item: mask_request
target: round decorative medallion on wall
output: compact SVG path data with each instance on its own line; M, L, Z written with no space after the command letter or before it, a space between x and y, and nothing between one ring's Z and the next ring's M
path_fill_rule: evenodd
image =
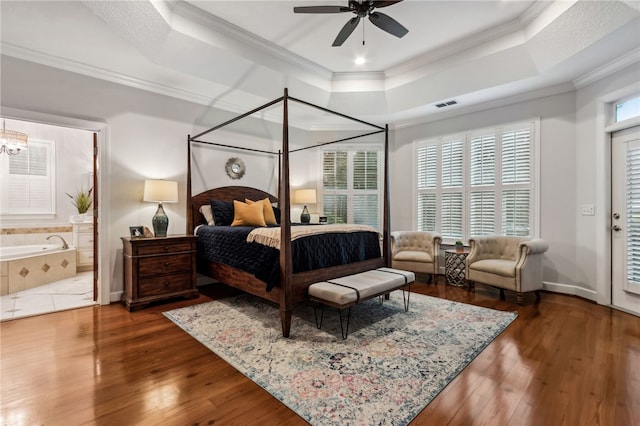
M244 175L246 170L244 162L240 158L234 157L229 159L228 159L225 165L225 169L228 176L232 179L241 179Z

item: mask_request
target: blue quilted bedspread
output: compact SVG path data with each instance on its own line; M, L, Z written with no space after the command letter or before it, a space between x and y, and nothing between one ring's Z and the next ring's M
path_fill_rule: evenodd
M215 262L222 263L247 272L266 283L267 292L279 283L279 250L257 243L246 243L247 235L255 228L239 226L200 226L197 231L198 240L197 245L198 262ZM378 233L372 232L352 232L350 233L330 233L306 236L292 240L292 257L294 273L355 262L380 257L380 247Z

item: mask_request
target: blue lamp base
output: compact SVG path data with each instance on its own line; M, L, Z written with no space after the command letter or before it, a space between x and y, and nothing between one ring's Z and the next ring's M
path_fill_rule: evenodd
M159 203L158 208L154 216L153 215L152 223L154 231L155 237L167 237L167 230L169 222L168 217L164 211L162 204L163 203Z
M306 205L305 205L302 212L300 219L300 222L304 224L309 224L310 222L310 214L308 210Z

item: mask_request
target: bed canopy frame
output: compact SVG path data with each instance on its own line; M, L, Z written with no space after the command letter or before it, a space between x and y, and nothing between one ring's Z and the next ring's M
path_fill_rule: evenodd
M264 198L269 197L272 202L277 202L281 212L280 227L281 231L279 259L280 263L280 285L267 293L252 275L228 269L220 265L210 275L225 283L279 304L283 337L289 337L292 309L294 304L307 298L307 288L312 283L390 265L390 239L389 194L388 190L389 176L389 151L388 124L383 127L292 97L288 95L288 89L285 87L283 96L217 125L194 136L188 135L187 196L187 233L193 233L195 226L202 222L198 209L200 205L208 203L210 198L220 197L228 200L250 198L258 196ZM296 152L342 142L350 141L384 132L383 193L383 231L382 258L298 273L293 273L291 246L290 154ZM210 145L265 154L278 158L278 200L265 191L239 186L224 187L206 191L192 196L192 166L191 151L192 143ZM294 102L314 108L372 128L372 131L331 141L319 143L294 149L289 149L289 102ZM281 102L283 108L281 149L277 151L237 146L204 140L201 138L229 125L275 105Z

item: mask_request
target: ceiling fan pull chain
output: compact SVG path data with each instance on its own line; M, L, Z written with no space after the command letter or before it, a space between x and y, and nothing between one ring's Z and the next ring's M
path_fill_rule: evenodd
M363 21L362 24L363 31L361 32L363 32L363 36L362 45L365 46L365 21Z

